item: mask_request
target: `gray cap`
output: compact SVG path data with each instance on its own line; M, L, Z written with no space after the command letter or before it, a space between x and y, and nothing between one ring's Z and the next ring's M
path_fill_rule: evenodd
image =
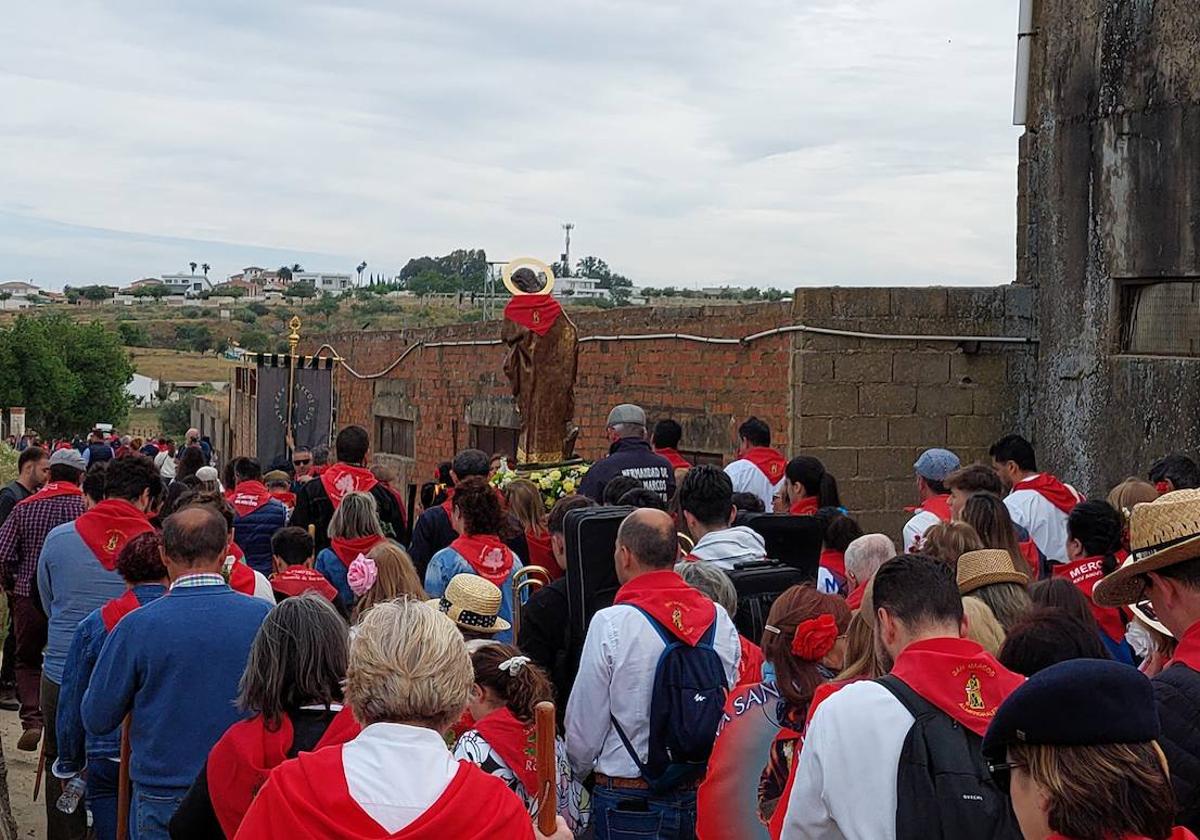
M606 426L611 427L620 424L626 424L646 426L646 414L641 407L631 404L620 404L613 408L608 415Z
M73 448L62 448L52 453L49 463L50 466L60 465L65 465L81 471L86 471L87 466L81 453Z
M937 448L924 451L913 465L917 474L927 480L941 482L951 473L960 468L960 458L949 450Z

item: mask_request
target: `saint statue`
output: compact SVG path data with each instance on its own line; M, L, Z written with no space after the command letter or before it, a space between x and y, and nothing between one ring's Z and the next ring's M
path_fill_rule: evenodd
M521 429L518 444L518 460L522 463L550 463L567 460L573 457L578 428L574 423L574 391L578 357L577 328L552 295L554 279L551 269L541 261L525 258L508 263L504 268L503 280L513 297L505 309L501 336L508 349L504 366L521 419Z

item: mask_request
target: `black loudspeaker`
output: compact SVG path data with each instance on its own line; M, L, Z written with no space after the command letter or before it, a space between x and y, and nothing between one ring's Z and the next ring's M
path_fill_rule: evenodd
M581 649L592 616L601 609L611 606L619 585L615 571L614 554L617 533L621 523L634 507L593 507L568 511L564 521L564 534L567 564L566 572L572 643Z
M791 586L804 582L805 578L801 572L777 560L766 560L757 562L738 563L727 573L734 585L737 595L737 611L733 619L739 633L756 644L760 643L767 616L774 601Z
M822 542L821 526L816 517L758 513L739 513L734 524L747 526L763 536L766 546L766 556L798 571L802 580L816 581Z

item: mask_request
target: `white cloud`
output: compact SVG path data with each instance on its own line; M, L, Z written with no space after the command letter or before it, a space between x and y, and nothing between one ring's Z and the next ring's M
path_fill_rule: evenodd
M334 2L111 0L72 4L70 13L33 3L14 6L0 48L0 278L30 276L50 283L127 280L207 260L218 277L250 262L294 261L345 271L364 257L374 270L397 271L408 257L482 246L494 257L558 254L563 219L576 222L575 254L593 253L644 284L996 283L1013 278L1016 132L1009 124L1015 21L1013 3L963 3L959 0L741 0L483 3L478 0Z

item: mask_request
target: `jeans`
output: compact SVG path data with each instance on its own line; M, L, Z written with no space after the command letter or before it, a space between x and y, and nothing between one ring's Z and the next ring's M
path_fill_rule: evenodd
M592 794L592 820L597 840L694 840L697 810L695 790L682 790L666 794L655 794L648 790L616 789L598 782Z
M47 819L47 840L84 840L87 833L86 809L78 807L73 814L64 814L57 809L56 805L65 781L56 778L52 773L48 772L43 775L45 789L44 800ZM60 686L43 675L40 686L40 699L45 725L42 742L46 768L51 768L58 756L56 718Z
M89 758L87 766L87 780L86 801L93 820L93 833L96 840L116 840L117 820L117 805L119 770L119 762L104 758Z
M133 783L133 821L132 840L169 840L168 824L183 800L188 788L161 787L149 786Z
M10 600L14 624L15 646L14 653L17 694L20 704L20 717L23 729L43 728L43 720L39 704L39 689L41 678L42 654L47 642L47 619L38 601L31 596L11 595Z

